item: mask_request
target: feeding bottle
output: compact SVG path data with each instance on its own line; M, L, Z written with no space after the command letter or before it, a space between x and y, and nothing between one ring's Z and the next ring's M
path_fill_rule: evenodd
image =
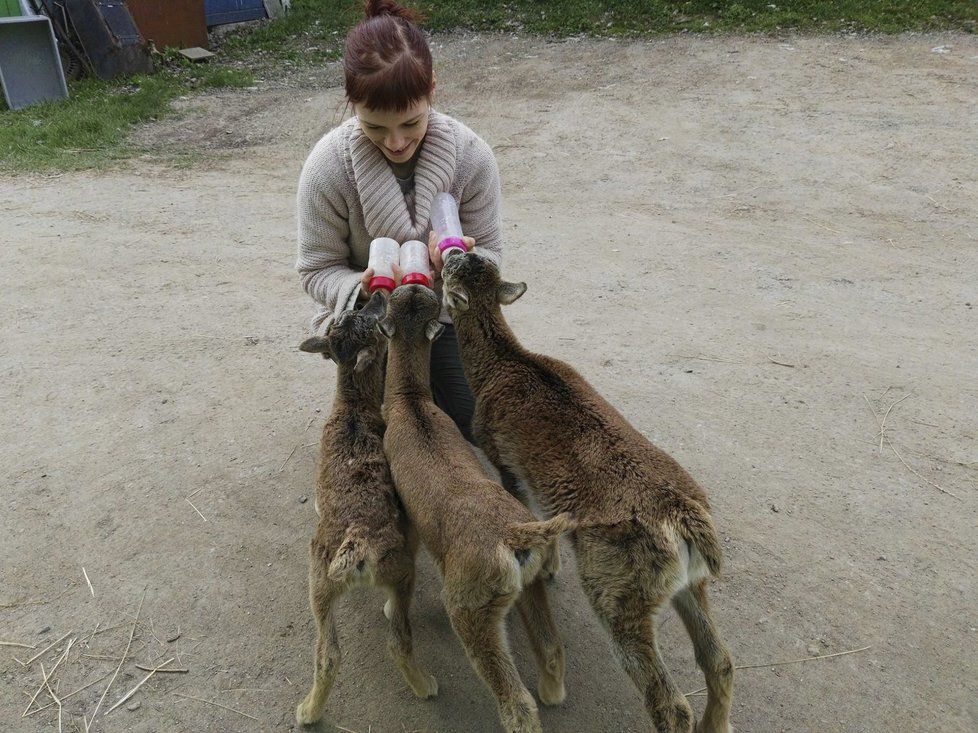
M434 197L431 213L431 226L436 235L437 246L443 257L447 258L453 251L466 252L467 248L462 238L462 230L458 213L458 204L452 196L444 191Z
M401 285L420 284L429 288L433 287L430 277L431 269L428 248L423 242L416 240L410 240L401 245L399 262L402 273Z
M389 293L393 291L397 285L394 275L394 265L398 263L399 255L399 246L396 240L390 238L383 237L372 240L369 252L368 268L373 270L373 276L370 280L368 286L371 293L379 289L385 290Z

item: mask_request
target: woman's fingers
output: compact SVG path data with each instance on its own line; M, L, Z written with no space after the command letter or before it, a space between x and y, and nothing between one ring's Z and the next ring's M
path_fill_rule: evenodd
M429 256L435 272L440 275L443 267L443 261L442 254L438 249L435 232L432 231L429 236L429 240L428 244L429 250ZM476 246L476 242L474 238L467 236L463 236L462 239L465 244L468 251L470 251Z
M373 268L368 268L364 273L361 279L361 290L364 295L369 297L370 295L369 284L374 274Z
M432 243L429 247L429 253L431 262L435 272L440 274L443 266L442 254L436 245Z

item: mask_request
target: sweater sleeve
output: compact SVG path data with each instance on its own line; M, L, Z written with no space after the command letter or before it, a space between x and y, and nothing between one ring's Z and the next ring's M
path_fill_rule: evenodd
M463 233L476 239L476 250L499 266L501 265L502 249L500 202L501 195L498 165L491 149L487 143L477 136L469 145L466 157L471 157L471 173L464 185L460 199L459 215Z
M341 187L346 174L331 136L327 136L312 152L304 165L300 178L297 197L298 225L298 256L296 265L303 289L326 310L326 317L353 307L363 272L350 268L350 261L348 207L342 195ZM322 317L313 320L317 325L323 321Z

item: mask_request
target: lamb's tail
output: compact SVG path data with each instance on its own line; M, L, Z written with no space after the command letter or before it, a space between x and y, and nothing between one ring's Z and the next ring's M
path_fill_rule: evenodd
M722 568L722 549L716 529L709 513L705 509L699 512L690 514L685 517L680 526L679 531L687 541L691 543L703 558L710 573L713 577L718 577Z
M566 511L548 520L512 524L507 527L504 539L505 544L513 550L529 550L542 548L556 539L562 534L577 528L577 522Z
M375 562L369 544L356 527L349 527L346 532L343 540L334 554L327 571L328 578L335 582L343 582L366 577L373 573Z

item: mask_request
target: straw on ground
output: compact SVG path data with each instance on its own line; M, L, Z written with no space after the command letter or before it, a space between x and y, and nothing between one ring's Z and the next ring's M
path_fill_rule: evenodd
M82 568L83 574L90 591L93 598L95 597L94 589L86 570L83 565Z
M138 606L136 615L134 619L128 640L120 662L95 708L90 719L82 715L86 733L89 733L91 726L94 722L95 718L111 687L126 659L130 648L145 598L146 592L145 587L142 596Z
M104 713L107 715L132 697L139 689L145 683L159 671L175 660L174 658L170 658L150 671L145 677L111 707Z
M765 668L788 665L859 653L871 649L871 644L861 648L823 655L819 655L796 659L766 663L747 665L739 665L734 667L735 670ZM700 694L706 690L706 686L684 694L687 696L691 696Z
M258 718L243 712L215 702L194 696L181 694L182 693L172 692L172 694L178 697L194 700L224 709L255 721L259 721Z

